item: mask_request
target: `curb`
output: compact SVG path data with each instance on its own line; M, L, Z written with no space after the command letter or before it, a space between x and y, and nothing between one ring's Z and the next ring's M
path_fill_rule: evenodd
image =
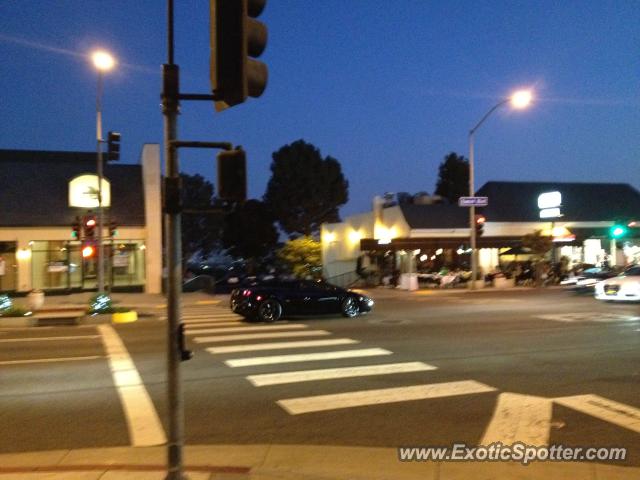
M640 468L607 464L579 462L537 462L526 465L511 462L427 461L403 462L399 460L396 448L331 446L315 445L258 444L254 445L197 445L184 447L184 470L193 474L193 478L309 480L315 479L332 480L422 480L499 479L542 480L564 478L575 480L596 480L607 479L630 480L640 478ZM152 447L115 447L91 449L47 451L0 455L0 479L28 475L28 479L115 479L120 478L153 479L160 478L161 472L166 472L166 446Z

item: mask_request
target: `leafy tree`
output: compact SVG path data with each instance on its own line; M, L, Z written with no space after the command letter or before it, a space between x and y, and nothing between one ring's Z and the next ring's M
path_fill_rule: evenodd
M540 285L541 281L541 277L545 259L548 253L553 247L552 237L543 235L541 230L538 230L530 234L525 235L522 239L522 245L525 247L530 249L535 263L535 279L536 285Z
M321 243L308 236L305 236L287 241L283 247L277 251L277 255L279 259L289 266L294 275L301 278L312 277L317 277L322 270L321 251Z
M277 243L278 236L273 217L264 203L258 200L249 200L245 203L237 205L234 210L225 217L222 238L222 245L228 249L231 255L244 258L247 262L249 273L254 273L257 262L271 251Z
M221 216L206 211L212 209L214 204L214 187L210 182L200 175L190 175L182 173L181 177L182 181L182 200L185 210L195 209L206 210L200 213L187 211L182 213L182 249L183 265L195 254L205 257L213 251L217 245L219 238L219 232L221 224Z
M289 145L284 146L272 154L271 175L264 198L282 229L289 234L300 234L308 236L319 231L320 225L324 222L340 222L338 208L348 201L348 182L342 174L340 163L332 156L322 157L318 148L301 139Z
M452 203L457 203L459 197L468 195L469 191L469 162L464 156L457 155L454 151L445 156L443 162L439 165L439 170L435 193L447 199Z

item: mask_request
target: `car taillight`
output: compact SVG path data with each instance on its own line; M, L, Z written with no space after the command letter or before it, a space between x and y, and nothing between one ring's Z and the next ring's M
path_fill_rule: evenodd
M245 289L244 291L243 289L242 295L246 297L252 296L250 295L252 294L251 290Z
M263 297L259 295L256 297L256 299L257 301L261 301Z

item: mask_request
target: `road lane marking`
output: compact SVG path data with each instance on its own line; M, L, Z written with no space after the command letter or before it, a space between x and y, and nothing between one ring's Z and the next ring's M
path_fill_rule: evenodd
M221 300L201 300L194 302L198 305L216 305L221 303Z
M495 388L472 380L461 381L411 386L359 391L325 395L279 400L275 402L291 415L296 415L315 412L364 406L385 404L445 397L491 392L495 391Z
M166 443L166 437L161 423L153 403L125 346L113 327L109 325L98 325L98 329L101 333L104 347L108 355L110 369L125 413L130 439L132 446L147 446L160 445Z
M0 365L18 365L22 364L45 363L65 362L72 361L78 361L93 360L105 358L105 356L96 355L96 356L69 357L50 358L34 359L22 360L0 361Z
M14 339L0 339L0 343L18 342L41 341L71 340L82 339L95 339L100 338L100 335L79 335L75 336L68 336L46 337L18 338Z
M275 356L256 357L233 359L225 361L228 366L233 368L236 367L253 366L275 364L299 362L351 358L385 355L391 355L393 352L380 348L371 348L367 349L350 350L331 352L325 352L305 354L294 354Z
M197 343L206 343L223 342L241 340L266 339L273 338L301 337L302 336L321 336L330 335L330 332L322 330L308 330L304 331L287 332L265 333L243 334L233 335L229 335L209 337L196 337L192 340Z
M210 347L205 349L212 354L218 354L239 352L265 350L296 348L318 347L351 344L359 343L359 341L351 339L332 339L328 340L293 341L285 342L278 342L255 344L218 347Z
M558 404L633 431L640 434L640 409L635 408L625 404L613 401L603 397L593 394L580 395L555 398L553 401Z
M283 325L273 325L251 326L246 326L226 328L206 328L200 329L188 328L188 333L191 334L220 333L224 333L258 331L290 330L308 329L308 326L303 324L285 324Z
M513 393L501 393L498 398L492 418L483 435L480 445L489 445L495 442L501 442L507 446L517 442L521 442L530 445L548 446L551 420L552 416L552 399Z
M312 381L332 379L351 378L355 377L394 374L434 370L438 368L421 362L407 362L405 363L400 363L364 366L311 370L268 374L252 375L245 377L256 387Z

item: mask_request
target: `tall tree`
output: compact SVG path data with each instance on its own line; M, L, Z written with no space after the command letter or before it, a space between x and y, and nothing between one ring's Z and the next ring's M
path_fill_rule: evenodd
M447 199L451 203L457 203L459 197L468 195L469 191L469 162L464 156L457 155L454 151L445 156L443 162L439 165L439 170L435 193Z
M249 200L245 203L238 205L225 217L222 235L222 245L228 249L231 255L244 258L246 260L249 272L254 273L255 267L259 260L269 254L277 244L278 236L273 217L264 203L258 200Z
M265 202L271 210L282 229L290 235L300 234L308 236L318 232L322 222L336 222L340 221L338 208L348 201L348 181L344 178L339 161L330 156L323 158L318 148L301 139L289 145L284 146L272 154L271 175L264 198Z
M205 257L214 250L219 239L219 232L221 225L221 217L206 211L213 209L214 199L214 187L210 182L200 175L191 175L182 173L181 177L182 181L182 202L185 209L190 210L204 210L206 212L197 213L183 212L181 217L182 237L183 265L195 254Z

